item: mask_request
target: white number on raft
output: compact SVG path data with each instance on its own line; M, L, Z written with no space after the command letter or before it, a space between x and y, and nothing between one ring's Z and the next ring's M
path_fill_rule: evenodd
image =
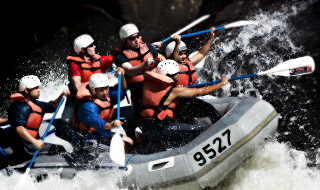
M194 160L197 161L199 166L202 166L206 164L207 162L207 160L204 154L210 159L214 159L217 155L217 154L216 150L218 151L218 154L222 153L223 151L227 149L227 147L231 146L231 141L230 136L231 132L230 129L226 129L221 135L223 137L216 137L212 142L213 145L217 144L218 146L219 147L215 150L215 149L211 147L211 144L206 144L203 148L202 146L202 151L200 151L196 152L193 156ZM227 139L228 144L223 144L223 139Z

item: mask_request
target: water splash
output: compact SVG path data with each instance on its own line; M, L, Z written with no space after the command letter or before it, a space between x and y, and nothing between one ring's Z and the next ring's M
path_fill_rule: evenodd
M304 152L298 151L283 143L272 141L274 142L269 142L260 150L246 163L233 173L227 177L227 180L219 184L215 189L246 190L257 189L261 190L274 189L288 189L293 190L306 189L315 190L319 188L320 182L318 179L320 178L320 170L307 167L308 161Z
M313 4L315 1L299 2L283 6L282 9L276 12L262 12L247 19L257 21L259 25L251 25L237 29L227 30L223 32L216 33L212 51L210 51L205 61L204 67L199 70L199 83L209 81L217 80L226 75L232 77L265 71L287 60L301 56L308 55L302 46L297 45L293 36L305 34L298 34L292 23L300 13ZM284 141L291 141L297 148L307 148L315 146L320 142L319 138L315 138L309 130L317 127L311 125L309 116L312 103L312 90L306 88L305 83L309 84L309 88L317 85L316 81L312 79L312 75L308 76L288 77L263 76L232 81L221 90L216 91L213 95L220 97L237 96L251 96L261 98L270 102L283 117L282 124L279 128L282 133L280 138ZM199 43L198 46L204 43Z
M297 12L302 10L306 7L301 5L298 9L295 5L284 9L279 12L269 13L261 13L247 20L253 20L259 23L256 25L251 25L243 27L240 29L233 29L221 34L217 32L214 43L214 50L210 52L206 60L205 67L199 71L206 74L201 76L200 80L218 80L222 75L234 76L238 76L257 72L267 70L284 61L290 58L295 58L297 54L302 52L303 48L295 45L295 44L291 37L292 30L289 20L296 16ZM224 96L234 95L237 90L236 95L249 95L248 91L253 90L259 95L262 92L255 90L253 86L262 86L268 88L262 79L246 79L239 81L235 81L230 87L229 91L234 93L226 93Z
M62 179L57 175L51 175L50 173L47 179L39 182L36 182L34 178L28 177L24 185L30 190L59 190L63 189L74 190L89 190L93 189L100 190L101 189L119 190L117 183L120 178L122 174L121 172L110 170L106 171L80 171L72 180L66 179ZM15 188L17 182L22 178L22 174L15 173L9 177L5 176L0 172L0 190L11 190Z

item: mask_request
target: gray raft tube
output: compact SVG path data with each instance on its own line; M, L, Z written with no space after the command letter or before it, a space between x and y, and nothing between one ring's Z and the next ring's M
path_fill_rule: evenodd
M216 186L221 180L242 163L253 155L256 150L262 147L267 137L273 135L277 129L278 123L277 111L266 101L256 98L224 98L222 99L207 99L205 100L213 105L224 116L191 142L181 147L149 155L134 155L131 159L124 176L119 183L120 187L144 189L146 188L191 189L202 189ZM128 158L133 155L127 155Z

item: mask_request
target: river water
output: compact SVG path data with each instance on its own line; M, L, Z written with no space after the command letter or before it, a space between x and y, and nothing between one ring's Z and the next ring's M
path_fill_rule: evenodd
M312 75L292 78L269 76L243 79L231 82L220 90L213 94L218 97L237 96L254 96L268 101L274 106L280 115L280 122L278 130L274 138L267 142L263 148L255 153L253 157L234 171L214 189L254 190L273 189L289 190L312 189L319 189L320 185L320 151L317 147L320 139L312 134L309 129L318 128L313 123L312 104L317 93L317 84ZM301 11L313 3L301 3L283 8L279 11L270 13L263 12L247 19L258 21L259 25L224 31L216 33L213 47L206 59L203 68L199 69L199 82L215 80L219 79L221 75L238 76L267 70L284 61L309 54L300 46L296 45L290 34L293 32L290 22ZM25 185L26 189L39 189L43 190L64 189L119 189L115 182L122 174L117 171L103 171L97 172L85 171L79 173L73 180L65 180L55 176L51 176L46 180L38 183L29 177ZM67 78L66 67L57 68L44 62L39 65L33 66L41 68L41 64L45 65L50 71L40 69L34 74L39 75L43 83L40 100L50 100L56 98L66 86ZM15 185L21 178L21 174L14 174L9 177L0 174L0 190L14 189ZM200 47L203 42L200 37L190 40L191 47L190 52ZM8 88L12 89L16 83L10 83ZM312 152L312 160L308 155ZM308 89L304 86L308 82ZM1 110L6 110L2 106Z

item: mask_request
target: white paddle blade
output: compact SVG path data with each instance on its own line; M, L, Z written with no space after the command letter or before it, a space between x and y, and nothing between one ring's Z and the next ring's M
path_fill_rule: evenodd
M112 138L110 145L110 157L112 161L122 166L125 166L125 157L124 144L122 139L120 135L120 131L118 128L117 131L115 135Z
M280 76L297 76L301 75L310 74L315 70L315 63L312 57L308 56L304 56L304 57L297 58L286 61L282 63L271 69L264 72L258 73L258 75L262 75L269 74Z
M170 36L173 36L177 34L180 34L185 31L189 29L203 21L210 17L210 14L206 15L205 15L199 18L186 26L173 34Z
M241 20L243 21L238 21L225 25L226 30L228 28L239 27L248 25L257 24L259 23L255 21L249 21Z

